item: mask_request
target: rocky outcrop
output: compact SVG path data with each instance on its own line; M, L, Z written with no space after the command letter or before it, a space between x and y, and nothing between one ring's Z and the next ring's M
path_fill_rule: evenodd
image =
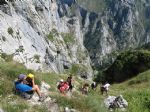
M0 112L4 112L3 109L0 108Z
M29 100L28 99L28 103L32 106L37 105L41 106L42 105L46 106L48 112L60 112L58 104L57 105L56 100L49 97L48 94L49 96L49 91L50 85L46 84L48 83L42 82L41 83L41 87L40 88L42 93L43 93L47 96L48 96L45 100L42 102L37 101L39 100L39 96L38 98L37 94L34 94L32 98Z
M115 97L117 96L108 96L104 101L105 106L109 109L116 110L114 109L121 108L122 112L123 111L128 107L128 102L124 99L122 95L118 95L120 96Z

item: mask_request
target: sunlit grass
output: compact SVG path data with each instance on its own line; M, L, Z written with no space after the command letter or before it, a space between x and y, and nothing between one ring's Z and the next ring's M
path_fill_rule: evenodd
M82 95L79 88L81 87L83 83L88 82L73 75L73 80L75 89L74 89L71 97L62 95L57 89L56 83L61 79L67 80L68 74L43 73L35 72L28 70L21 64L14 62L6 62L0 61L0 107L6 111L9 112L20 112L26 110L29 112L46 112L47 110L45 106L32 106L27 103L27 101L15 95L13 95L13 91L12 90L14 86L14 81L17 77L18 75L22 73L27 74L31 72L35 75L35 79L37 84L40 85L41 81L45 81L47 83L51 86L50 90L50 96L55 99L59 106L59 107L64 109L66 107L73 108L82 112L107 112L107 110L104 105L104 99L108 96L104 95L101 95L100 91L100 87L99 84L96 90L97 91L90 90L88 95ZM109 95L117 96L121 94L122 94L124 98L128 101L129 105L127 109L127 112L142 112L149 112L150 110L150 91L149 87L150 83L150 70L149 70L131 79L119 84L114 84L110 86Z

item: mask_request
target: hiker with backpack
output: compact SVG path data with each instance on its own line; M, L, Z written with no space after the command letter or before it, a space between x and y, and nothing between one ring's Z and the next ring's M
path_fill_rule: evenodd
M59 81L59 84L57 86L58 89L61 93L66 94L66 90L67 92L69 88L69 86L68 82L67 82L62 79Z
M38 85L36 85L34 79L34 75L32 74L30 74L27 76L23 74L21 74L18 76L18 80L15 82L15 86L16 90L22 93L26 93L35 92L37 93L39 97L39 101L44 101L45 100L45 96L43 95L42 94L40 90Z

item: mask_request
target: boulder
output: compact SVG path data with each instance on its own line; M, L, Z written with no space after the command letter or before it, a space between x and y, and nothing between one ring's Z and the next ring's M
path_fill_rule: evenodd
M122 95L118 95L120 96L108 96L104 101L105 106L109 109L113 109L120 108L124 110L125 109L128 107L128 102L124 99Z
M3 109L0 108L0 112L4 112Z

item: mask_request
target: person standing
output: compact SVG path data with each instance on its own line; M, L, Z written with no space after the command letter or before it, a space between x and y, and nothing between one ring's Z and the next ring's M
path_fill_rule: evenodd
M110 84L108 82L104 82L106 83L102 84L101 89L100 87L102 96L103 95L105 91L106 95L108 95L108 92Z
M73 88L72 81L72 75L71 75L67 78L68 86L69 84L69 89L68 89L71 93Z

